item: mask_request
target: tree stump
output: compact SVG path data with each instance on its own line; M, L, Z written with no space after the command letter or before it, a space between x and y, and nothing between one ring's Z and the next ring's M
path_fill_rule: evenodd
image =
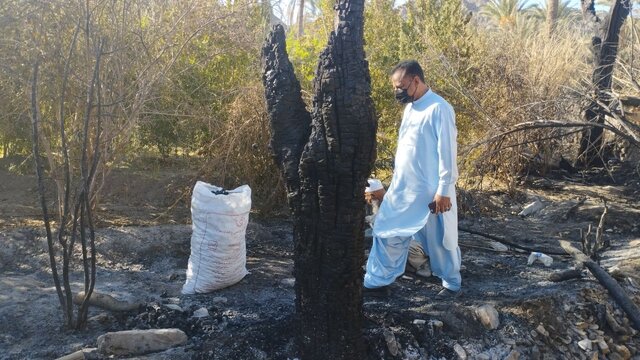
M364 189L375 159L375 135L377 123L371 94L370 77L363 46L364 0L339 0L335 7L338 13L337 25L320 57L314 80L313 108L310 114L306 109L300 93L300 86L286 52L284 28L276 24L263 46L263 79L271 129L271 152L286 181L287 198L294 222L294 267L296 298L297 345L301 357L305 359L361 359L364 352L362 333L362 305L364 205Z
M617 56L620 31L630 11L630 0L616 0L601 31L602 35L597 35L592 38L592 43L595 65L592 76L592 82L593 92L592 97L585 106L583 116L585 121L604 125L606 113L598 101L608 106L611 101L611 89L613 78L613 71ZM603 144L603 127L591 127L584 130L582 134L576 164L583 167L600 166L604 164L601 152ZM592 1L582 0L583 15L591 14L591 18L598 21Z

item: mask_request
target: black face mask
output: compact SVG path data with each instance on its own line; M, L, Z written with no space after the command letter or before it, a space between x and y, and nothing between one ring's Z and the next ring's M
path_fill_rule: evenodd
M402 104L406 104L411 102L413 101L413 97L408 94L408 88L404 89L397 89L395 92L395 100Z
M395 92L395 97L398 102L402 104L406 104L414 101L413 96L408 95L408 90L411 85L411 82L406 88L402 89L396 89ZM418 90L414 90L414 94L415 96L415 92ZM412 81L413 83L413 78Z

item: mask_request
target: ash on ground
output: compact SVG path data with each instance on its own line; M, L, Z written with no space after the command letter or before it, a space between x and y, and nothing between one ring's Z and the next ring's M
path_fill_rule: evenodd
M0 359L53 359L84 348L96 347L97 337L107 332L134 329L180 328L188 335L188 343L177 348L134 358L139 359L295 359L295 303L291 225L287 220L251 220L247 230L247 267L250 273L238 284L212 293L185 296L180 293L190 251L190 225L167 224L106 226L98 230L98 291L126 300L142 302L137 310L119 314L91 307L88 329L80 332L61 329L62 315L50 275L46 242L41 225L31 225L26 219L37 219L36 205L26 202L23 208L0 201L0 210L11 207L11 218L21 221L3 223L0 233ZM556 283L549 280L550 274L575 267L571 257L553 255L554 261L549 268L540 263L527 266L529 252L497 246L484 237L461 232L460 241L463 257L463 296L453 301L438 301L433 298L440 288L439 280L407 274L395 282L389 298L364 298L365 338L368 359L640 359L640 339L626 316L597 281L585 270L582 278ZM640 224L640 181L630 173L617 173L617 183L596 176L594 181L557 178L530 178L526 190L512 195L500 191L464 193L464 212L460 225L548 253L559 252L558 239L570 240L580 249L579 229L597 225L602 209L601 197L608 199L609 211L604 233L611 246L601 257L600 264L614 275L636 304L640 304ZM496 310L498 324L495 330L483 323L478 309L485 306ZM517 215L524 206L534 201L544 202L545 208L524 218ZM107 210L114 219L127 214L126 205L112 202ZM13 179L12 195L34 190L17 188L28 182ZM72 278L77 290L81 290L82 280L77 263ZM11 173L0 171L1 177L16 177ZM93 352L92 358L111 358ZM136 209L135 216L145 216Z

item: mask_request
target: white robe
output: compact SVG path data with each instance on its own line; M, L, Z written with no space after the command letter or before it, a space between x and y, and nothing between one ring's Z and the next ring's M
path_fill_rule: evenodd
M455 184L458 177L455 114L451 105L438 95L430 90L421 97L405 107L399 134L392 181L382 203L373 228L373 235L383 238L412 236L424 227L436 222L440 215L444 224L444 234L440 234L444 248L452 251L458 247L457 210ZM452 210L439 215L431 214L427 205L433 201L435 193L451 198Z

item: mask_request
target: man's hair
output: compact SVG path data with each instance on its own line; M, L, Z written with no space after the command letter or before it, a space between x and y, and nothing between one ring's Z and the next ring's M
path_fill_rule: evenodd
M425 82L424 75L422 68L419 63L415 60L404 60L399 63L394 67L390 73L392 75L399 71L404 71L405 76L409 75L410 76L416 76L423 82Z

